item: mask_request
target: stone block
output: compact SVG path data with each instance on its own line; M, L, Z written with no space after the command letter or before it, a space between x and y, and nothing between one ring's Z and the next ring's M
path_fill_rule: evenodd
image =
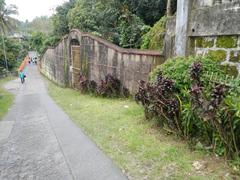
M233 66L226 64L224 65L222 65L223 70L228 74L231 76L237 77L239 73L238 70L239 69L235 66Z
M195 44L197 48L210 48L214 46L214 38L210 37L197 37L195 40Z
M238 40L237 36L221 36L217 37L217 39L216 46L220 48L236 48L237 46L237 40Z
M203 48L210 48L214 46L214 38L208 37L204 38L203 39L202 44Z
M227 52L223 50L210 50L208 53L209 57L210 56L215 60L220 62L225 61L227 56Z
M231 51L230 56L230 60L229 58L230 62L240 62L240 50L236 51Z
M203 46L203 37L197 37L195 40L195 46L198 48L202 48Z

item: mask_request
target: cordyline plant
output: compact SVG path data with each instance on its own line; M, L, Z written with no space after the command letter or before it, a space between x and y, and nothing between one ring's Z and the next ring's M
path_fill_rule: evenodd
M205 128L206 134L208 135L208 142L212 147L214 152L216 152L221 155L226 155L224 156L232 157L236 155L239 156L239 144L236 143L240 140L236 133L237 132L235 127L235 132L233 126L236 125L232 117L232 113L229 111L230 109L224 101L224 99L227 95L230 87L224 84L217 82L212 82L212 89L208 97L206 90L203 86L201 80L202 70L202 66L200 62L195 62L191 67L190 72L190 76L192 81L191 92L190 90L191 98L191 105L194 111L198 117L200 117ZM238 128L239 126L239 120L238 122Z
M165 78L160 74L157 79L156 83L147 83L144 81L139 81L139 88L138 92L135 96L135 100L143 105L145 109L145 112L146 118L151 118L155 116L157 116L162 119L161 124L169 127L177 132L181 132L181 128L179 118L180 109L179 104L180 104L178 99L174 92L174 82L170 80Z
M80 75L79 78L79 90L80 88L81 92L86 93L86 92L95 93L97 88L97 83L95 81L91 81L87 79L84 75Z
M143 81L139 81L139 88L137 93L135 96L135 100L144 106L146 118L149 119L155 117L159 118L159 122L172 131L192 141L193 140L201 143L211 149L218 154L233 158L235 156L239 157L240 141L240 102L232 102L234 101L233 97L237 97L235 89L224 84L223 83L215 82L209 79L208 82L202 81L203 73L203 67L201 62L194 62L189 68L190 86L188 90L177 89L173 80L164 77L160 71L158 74L156 82L152 83Z
M79 77L79 89L83 92L88 92L105 97L118 97L122 96L124 97L128 97L130 94L127 88L124 87L118 79L113 77L113 76L109 74L105 76L105 80L101 80L99 85L94 81L92 81L88 80L85 76L81 75Z

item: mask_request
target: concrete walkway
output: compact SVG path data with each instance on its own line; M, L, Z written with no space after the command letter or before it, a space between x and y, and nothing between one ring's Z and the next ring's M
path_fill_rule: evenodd
M121 172L96 146L69 118L54 102L47 93L46 87L41 76L34 65L27 66L27 76L26 83L22 85L19 79L9 82L5 87L15 94L15 101L8 114L0 123L0 180L50 180L118 180L127 179Z

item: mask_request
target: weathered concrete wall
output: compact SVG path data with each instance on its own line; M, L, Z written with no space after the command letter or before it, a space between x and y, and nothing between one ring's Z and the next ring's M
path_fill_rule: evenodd
M207 6L212 6L214 1L215 0L194 0L193 5L196 9L197 8Z
M72 30L69 35L62 40L56 48L52 49L48 49L43 56L41 60L41 70L47 77L61 85L68 85L73 86L74 84L72 77L73 76L72 72L73 61L71 49L71 44L73 40L79 42L79 46L80 50L79 60L81 65L79 73L84 74L91 80L93 80L99 83L108 73L118 78L122 82L125 87L129 89L131 93L137 92L138 84L138 80L148 80L148 76L152 69L156 66L164 62L164 57L160 52L156 51L148 51L129 49L124 49L117 46L109 42L102 39L86 33L82 33L77 30Z
M215 5L211 7L208 7L193 9L190 16L191 18L189 21L189 29L188 34L191 36L206 36L227 35L233 35L240 34L240 1L236 1L236 2L227 3L219 5Z

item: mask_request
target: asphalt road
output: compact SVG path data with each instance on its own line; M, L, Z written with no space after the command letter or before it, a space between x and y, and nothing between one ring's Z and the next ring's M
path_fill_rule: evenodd
M98 148L71 120L55 103L49 96L43 79L34 64L27 67L27 78L25 83L21 84L19 79L14 80L6 84L5 88L14 93L15 97L14 105L10 109L6 116L0 123L0 180L73 180L122 180L127 179L117 167L113 164L111 160L102 153Z

